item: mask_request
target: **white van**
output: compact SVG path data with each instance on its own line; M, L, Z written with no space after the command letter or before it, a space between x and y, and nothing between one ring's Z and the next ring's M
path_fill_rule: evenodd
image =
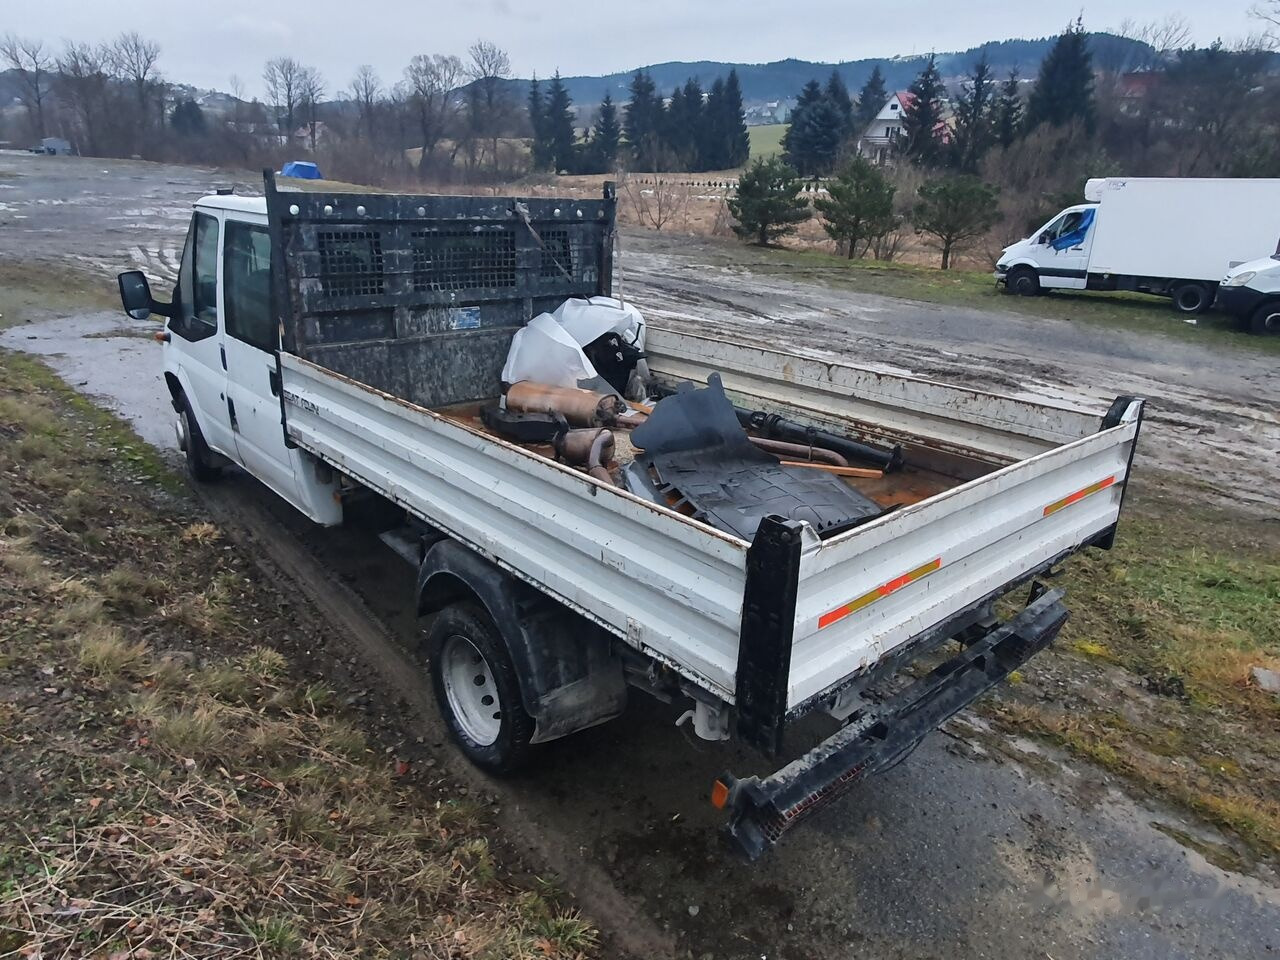
M1198 314L1213 305L1219 282L1230 268L1275 250L1280 229L1280 179L1170 178L1109 178L1088 180L1084 191L1087 202L1066 208L1028 237L1004 249L994 276L1010 292L1032 297L1044 289L1074 289L1135 291L1171 298L1179 313Z

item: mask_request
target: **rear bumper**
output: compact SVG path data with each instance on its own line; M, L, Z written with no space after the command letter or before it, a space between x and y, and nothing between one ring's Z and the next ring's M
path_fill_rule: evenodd
M852 719L849 724L805 755L763 779L722 777L712 798L730 812L726 832L732 844L752 861L771 848L788 829L835 799L864 776L886 769L907 755L927 734L964 708L1053 641L1068 618L1061 591L1045 592L1037 583L1030 603L1018 616L974 639L963 651L881 703Z

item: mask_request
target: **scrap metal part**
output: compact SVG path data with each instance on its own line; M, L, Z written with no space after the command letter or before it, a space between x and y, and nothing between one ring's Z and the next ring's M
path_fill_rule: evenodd
M688 505L695 517L745 539L753 539L764 516L773 516L808 522L821 535L830 535L881 514L881 507L839 479L823 472L785 466L753 443L739 423L718 375L709 376L706 389L689 384L658 402L649 418L632 432L633 443L643 450L637 460L650 476L646 479L634 470L624 472L624 481L631 492L654 499L665 505L674 498L673 509Z

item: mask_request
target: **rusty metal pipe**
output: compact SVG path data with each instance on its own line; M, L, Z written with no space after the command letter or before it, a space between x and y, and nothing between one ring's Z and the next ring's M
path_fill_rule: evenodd
M788 459L809 460L839 467L848 467L847 459L835 451L825 448L759 437L749 437L750 441L760 449L782 456Z
M627 407L620 397L572 387L561 387L529 381L521 381L509 387L506 394L507 408L518 412L543 413L559 413L573 426L586 427L615 424L618 416L626 411Z
M567 431L556 440L556 454L567 464L586 468L589 475L603 482L613 485L613 480L605 464L613 458L615 444L612 431L602 428L588 428Z

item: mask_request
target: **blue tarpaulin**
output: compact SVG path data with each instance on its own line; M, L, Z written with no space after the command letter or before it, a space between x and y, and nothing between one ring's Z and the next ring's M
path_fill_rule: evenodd
M304 179L321 179L322 175L315 163L307 161L291 161L284 164L280 172L281 176Z
M1081 220L1074 230L1061 236L1052 242L1053 249L1061 251L1081 244L1085 238L1095 216L1095 210L1091 208L1082 212Z

